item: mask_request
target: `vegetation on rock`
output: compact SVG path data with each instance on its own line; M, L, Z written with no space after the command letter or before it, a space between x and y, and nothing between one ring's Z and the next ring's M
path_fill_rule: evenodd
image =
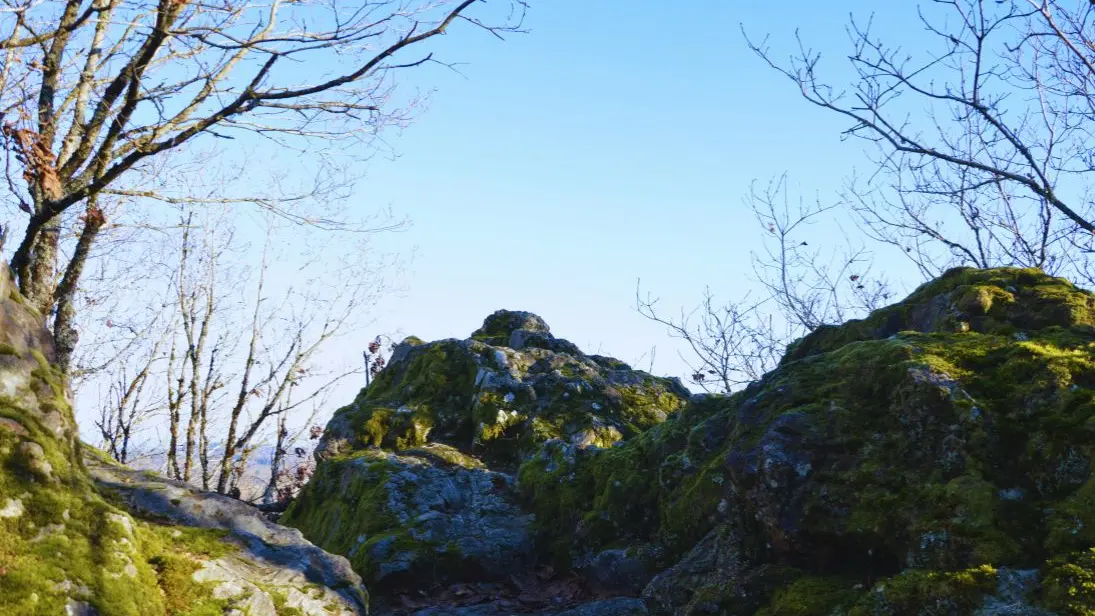
M327 550L347 556L366 580L384 581L378 585L390 591L464 580L505 578L515 567L532 562L531 517L519 507L511 473L546 443L566 443L577 450L607 449L662 422L685 405L689 392L676 380L651 376L610 358L585 355L567 341L553 337L543 320L528 312L497 311L468 340L444 340L428 343L410 337L395 348L387 365L353 403L335 413L317 450L318 467L314 478L281 519Z
M712 589L735 587L764 566L792 567L798 577L769 589L767 613L826 613L846 608L857 614L918 613L933 603L940 613L970 613L995 592L995 567L1035 571L1047 578L1041 595L1025 598L1064 613L1086 613L1091 582L1084 554L1095 544L1092 467L1095 445L1095 295L1033 270L955 270L915 291L907 300L844 326L821 329L795 344L779 368L736 395L699 400L665 423L611 450L576 451L561 444L546 448L521 467L518 486L536 517L541 540L560 563L578 563L582 552L653 542L662 547L662 567L672 564L719 524L733 529L731 551L741 563L727 570L712 566L698 584L694 566L671 574L694 580L664 586L690 589L665 609L729 609L735 598L704 597ZM822 592L816 586L835 575L871 592L852 602L851 585Z

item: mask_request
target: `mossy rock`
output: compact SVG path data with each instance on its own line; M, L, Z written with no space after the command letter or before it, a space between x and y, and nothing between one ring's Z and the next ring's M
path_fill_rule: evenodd
M911 569L878 583L870 592L864 594L847 612L848 616L881 616L885 614L921 614L925 616L941 616L953 614L972 614L984 605L986 597L990 596L997 588L997 570L991 566L983 565L978 567L954 572L931 571ZM846 604L847 598L838 598L832 605L841 606Z
M938 278L922 285L900 303L874 312L868 318L837 325L825 325L793 344L784 358L785 362L836 349L855 341L883 339L903 331L915 331L923 333L948 333L966 331L989 334L1008 335L1052 327L1089 329L1095 326L1095 294L1077 287L1063 278L1052 277L1035 268L1018 269L1014 268L982 269L962 267L949 270Z
M335 412L317 449L317 474L281 519L324 548L347 556L365 579L388 593L446 582L501 579L539 560L532 556L531 515L519 506L513 486L513 472L546 442L561 440L580 450L606 449L662 423L684 405L690 394L676 379L654 377L610 358L584 355L574 344L554 337L542 319L528 312L497 311L467 340L449 339L431 342L410 338L397 345L387 365L351 404Z
M307 487L283 515L282 521L301 530L307 538L329 551L346 555L357 571L386 593L425 589L441 583L504 578L532 560L531 517L516 505L509 476L486 469L482 464L445 445L433 444L404 450L398 454L372 449L322 462Z
M716 588L733 588L760 567L784 566L800 573L792 580L770 586L753 603L774 613L819 613L858 606L858 613L906 613L918 599L934 601L940 613L972 613L993 595L987 570L1069 571L1058 585L1074 594L1084 592L1085 575L1073 566L1048 564L1095 547L1095 327L1095 295L1032 269L960 270L923 286L903 302L846 325L820 329L794 346L777 369L735 396L698 398L664 423L608 450L576 451L564 444L552 445L527 461L519 471L519 489L537 518L538 539L562 567L576 562L584 551L654 542L663 547L667 566L685 557L716 527L736 527L742 572L711 585L695 584L671 605L725 605L709 595ZM843 590L854 587L881 588L889 582L887 604L864 603ZM833 601L800 601L801 591L839 580Z
M518 331L548 333L550 329L543 319L533 313L522 311L499 310L487 317L481 327L472 333L471 339L479 340L494 346L509 346L513 334Z
M337 411L328 425L317 452L320 458L347 454L369 447L398 451L432 442L444 443L496 467L513 468L551 438L562 438L586 447L608 447L660 423L682 407L690 394L677 380L651 376L608 358L586 356L570 343L553 337L541 319L532 313L499 311L487 318L483 326L467 340L405 341L397 346L388 365L352 404Z
M1070 616L1095 616L1095 547L1092 548L1058 557L1048 563L1046 577L1043 590L1044 604L1058 613Z

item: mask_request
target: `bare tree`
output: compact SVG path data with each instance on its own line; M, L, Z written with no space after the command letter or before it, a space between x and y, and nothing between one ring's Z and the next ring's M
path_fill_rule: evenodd
M891 295L886 280L872 275L871 255L865 246L858 245L841 229L842 242L825 242L820 238L833 233L809 234L808 227L826 223L831 227L839 227L831 216L838 204L825 204L818 198L808 201L800 197L792 204L786 173L770 181L762 192L754 181L745 202L768 238L763 244L763 254L752 254L751 259L756 281L765 289L765 297L773 302L789 326L787 334L794 338L825 324L837 324L880 307Z
M141 358L135 378L114 368L88 377L88 384L120 380L110 391L119 393L99 410L104 440L119 459L133 452L130 426L159 417L163 443L140 442L141 453L155 448L162 452L167 475L228 494L238 494L248 463L260 446L275 440L277 452L298 440L300 431L313 424L336 386L364 370L352 361L343 366L328 356L320 367L316 359L362 320L387 287L383 275L392 263L367 251L362 237L349 234L332 246L327 231L317 230L309 235L266 216L267 233L258 239L262 254L255 260L249 242L236 230L234 210L190 212L183 208L174 241L175 265L157 268L167 279L155 301L162 308L159 314L150 313L157 326L143 324L137 331L161 331L160 337L137 345L127 358ZM271 467L272 494L291 484L283 450ZM319 250L312 248L307 239L317 240ZM257 267L244 266L257 259Z
M691 381L707 392L728 393L747 383L757 379L779 360L780 342L774 329L764 329L758 305L747 301L719 303L707 288L700 306L690 311L682 309L679 317L668 317L659 312L656 299L636 293L637 309L643 316L666 327L671 337L683 340L691 353L691 358L681 356L689 368Z
M877 172L849 183L848 200L869 236L898 248L929 277L958 264L982 267L1005 265L1031 266L1092 283L1092 257L1095 238L1095 209L1091 192L1095 161L1090 147L1095 118L1095 5L1087 0L936 0L920 4L918 13L927 39L916 43L921 52L909 52L892 43L867 19L853 19L849 29L853 47L849 58L855 76L848 86L829 85L821 75L821 58L798 38L798 50L785 62L776 60L765 41L748 43L761 58L792 81L806 101L850 120L846 135L862 138L875 147Z
M396 343L389 336L383 335L378 335L368 344L366 349L363 353L363 358L365 370L366 384L366 388L370 385L372 381L386 365L389 354L394 350Z
M246 460L234 458L253 444L256 436L268 420L276 420L315 400L340 381L360 371L354 368L328 375L311 391L293 401L291 393L300 381L309 374L311 362L316 353L339 333L353 315L361 299L357 295L369 290L354 282L346 283L347 290L329 304L330 310L325 312L316 309L316 302L310 300L305 290L299 313L286 321L279 312L287 307L283 305L273 310L263 310L265 274L260 274L247 343L247 349L238 380L238 393L228 411L228 427L216 489L224 494L230 487L233 476L237 477ZM256 369L261 359L266 368L262 370ZM280 321L283 327L275 329Z
M115 459L124 464L130 461L131 452L130 447L139 425L151 419L161 408L160 401L155 398L148 400L146 386L157 362L163 359L160 350L171 331L166 328L163 333L153 344L149 352L138 360L135 373L130 374L129 369L130 361L120 361L120 370L114 374L114 381L110 385L107 400L100 403L100 415L95 424L99 430L102 440L102 448Z
M751 255L755 282L760 290L753 296L746 294L736 301L720 302L707 288L699 305L690 311L681 310L679 317L669 317L657 309L657 300L637 293L636 300L640 314L666 327L671 337L683 340L691 357L681 357L689 367L691 381L707 392L728 393L756 380L775 367L791 342L824 324L835 324L878 308L892 296L887 282L871 272L871 256L864 247L854 248L847 235L840 250L810 244L808 227L821 222L837 206L801 199L791 202L786 175L774 179L761 191L754 182L744 202L763 231L763 251Z
M5 152L5 188L12 202L29 217L11 260L22 293L42 314L50 316L62 363L66 368L77 343L74 295L96 240L107 223L105 201L121 197L174 203L212 200L205 196L170 194L139 188L163 160L211 139L261 139L280 147L338 147L344 153L368 147L381 127L407 122L413 107L394 105L393 77L398 71L435 61L431 52L408 56L461 22L497 35L519 29L524 0L506 0L510 11L493 24L471 13L478 0L428 1L385 0L365 3L228 0L215 4L170 0L64 0L56 2L6 0L0 14L0 144ZM214 200L228 204L252 202L298 222L315 222L311 217L274 200L239 194ZM75 238L65 260L61 260L63 238Z
M312 453L323 433L323 426L306 424L294 434L290 435L288 424L288 414L283 414L279 417L276 443L272 459L269 480L261 498L260 504L264 509L283 511L303 488L315 470L315 462ZM313 407L312 420L318 413L318 407ZM310 444L306 447L303 440L306 433Z

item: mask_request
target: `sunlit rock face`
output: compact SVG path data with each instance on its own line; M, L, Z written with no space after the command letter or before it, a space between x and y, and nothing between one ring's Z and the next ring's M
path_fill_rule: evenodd
M190 487L116 465L98 451L80 444L63 376L52 365L54 355L42 316L26 305L15 290L5 264L0 264L0 555L0 615L148 616L173 614L328 615L366 615L368 598L360 580L343 557L330 555L304 540L298 531L270 524L253 508L227 497L199 493Z

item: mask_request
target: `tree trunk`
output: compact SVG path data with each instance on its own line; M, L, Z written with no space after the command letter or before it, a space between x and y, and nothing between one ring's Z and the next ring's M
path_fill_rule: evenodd
M285 450L288 433L286 424L287 420L287 413L283 413L279 418L275 450L270 472L270 479L262 498L262 504L267 505L273 505L279 500L278 493L278 485L281 468L286 454Z
M71 367L71 360L79 339L79 334L75 327L76 313L74 303L80 278L94 242L105 222L105 218L102 211L97 204L97 198L93 197L89 199L84 221L84 225L73 254L65 270L63 278L50 297L50 303L56 302L57 308L53 328L54 343L57 349L57 363L61 370L67 374ZM56 259L56 243L52 248ZM55 243L57 234L53 234Z

